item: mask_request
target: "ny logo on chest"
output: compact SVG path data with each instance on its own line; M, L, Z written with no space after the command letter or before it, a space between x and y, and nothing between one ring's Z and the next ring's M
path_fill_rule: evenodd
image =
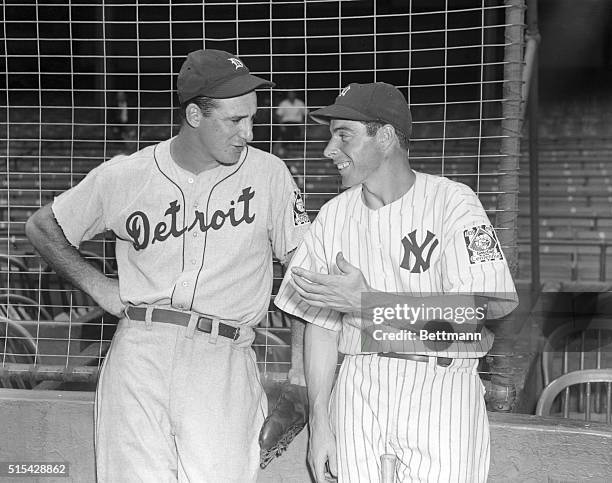
M415 229L401 240L404 250L404 255L400 267L410 271L412 273L421 273L427 271L430 267L432 255L439 242L435 235L428 230L425 238L419 246L417 239L417 230ZM411 268L410 264L411 260L415 260Z
M159 218L155 213L148 214L141 211L135 211L127 217L125 227L135 249L142 250L157 242L162 242L171 237L177 238L188 232L197 229L204 233L210 229L219 231L225 224L227 219L233 228L243 223L250 224L255 220L255 213L251 213L251 203L256 193L251 187L243 189L236 201L229 201L229 208L225 210L216 210L209 218L206 213L195 210L195 220L188 226L178 227L177 215L181 212L181 206L177 200L171 201L163 215L165 219L152 226L148 216ZM186 218L185 212L182 218Z

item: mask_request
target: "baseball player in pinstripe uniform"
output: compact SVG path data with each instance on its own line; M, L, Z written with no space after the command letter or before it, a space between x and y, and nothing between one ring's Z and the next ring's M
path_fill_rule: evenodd
M274 84L251 74L242 61L230 53L214 50L201 50L189 54L178 75L177 88L184 118L177 136L128 156L113 159L92 170L79 184L42 208L28 221L27 232L33 244L55 269L89 294L106 310L122 318L102 369L96 396L96 463L99 482L241 482L255 481L259 460L258 434L266 414L267 401L261 385L251 344L254 338L253 328L267 312L272 284L272 254L284 261L297 246L310 222L301 209L302 197L281 159L249 146L257 104L255 88ZM85 262L76 251L81 241L109 229L117 235L118 280L109 279Z
M516 290L493 228L477 197L466 185L411 170L408 160L408 142L411 131L411 113L402 93L393 86L381 82L369 84L351 84L342 90L334 104L312 113L313 119L330 125L331 138L323 154L336 164L346 190L324 206L295 254L275 302L278 307L309 322L305 333L305 370L311 408L309 461L318 482L336 473L340 482L374 482L381 481L381 462L391 460L391 481L485 482L489 463L489 434L483 387L476 370L478 361L491 347L492 335L483 325L484 319L502 317L517 306ZM335 385L334 380L338 351L345 354Z

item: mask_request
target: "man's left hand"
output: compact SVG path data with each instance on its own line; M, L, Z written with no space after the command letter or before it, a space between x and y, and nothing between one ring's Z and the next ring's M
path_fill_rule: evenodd
M336 266L333 274L321 274L297 267L292 268L291 274L294 287L303 299L312 306L323 307L346 313L357 312L361 309L361 294L371 290L360 269L352 265L343 257L342 252L339 252L336 257Z

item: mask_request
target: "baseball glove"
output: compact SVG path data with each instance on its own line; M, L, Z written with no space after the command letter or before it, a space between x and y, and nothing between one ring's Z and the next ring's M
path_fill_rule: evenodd
M276 457L280 456L287 448L290 443L300 432L308 422L308 406L307 391L304 386L286 383L275 383L265 388L268 400L269 413L263 424L259 435L260 453L260 468L264 468Z

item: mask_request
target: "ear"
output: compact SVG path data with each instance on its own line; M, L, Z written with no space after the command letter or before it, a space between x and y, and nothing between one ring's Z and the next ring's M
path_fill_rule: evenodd
M377 141L383 149L388 149L392 145L395 138L395 130L393 126L389 124L385 124L385 125L378 129L376 135Z
M191 127L195 128L199 127L202 118L202 114L200 108L194 103L190 103L187 107L185 111L185 115L186 121Z

